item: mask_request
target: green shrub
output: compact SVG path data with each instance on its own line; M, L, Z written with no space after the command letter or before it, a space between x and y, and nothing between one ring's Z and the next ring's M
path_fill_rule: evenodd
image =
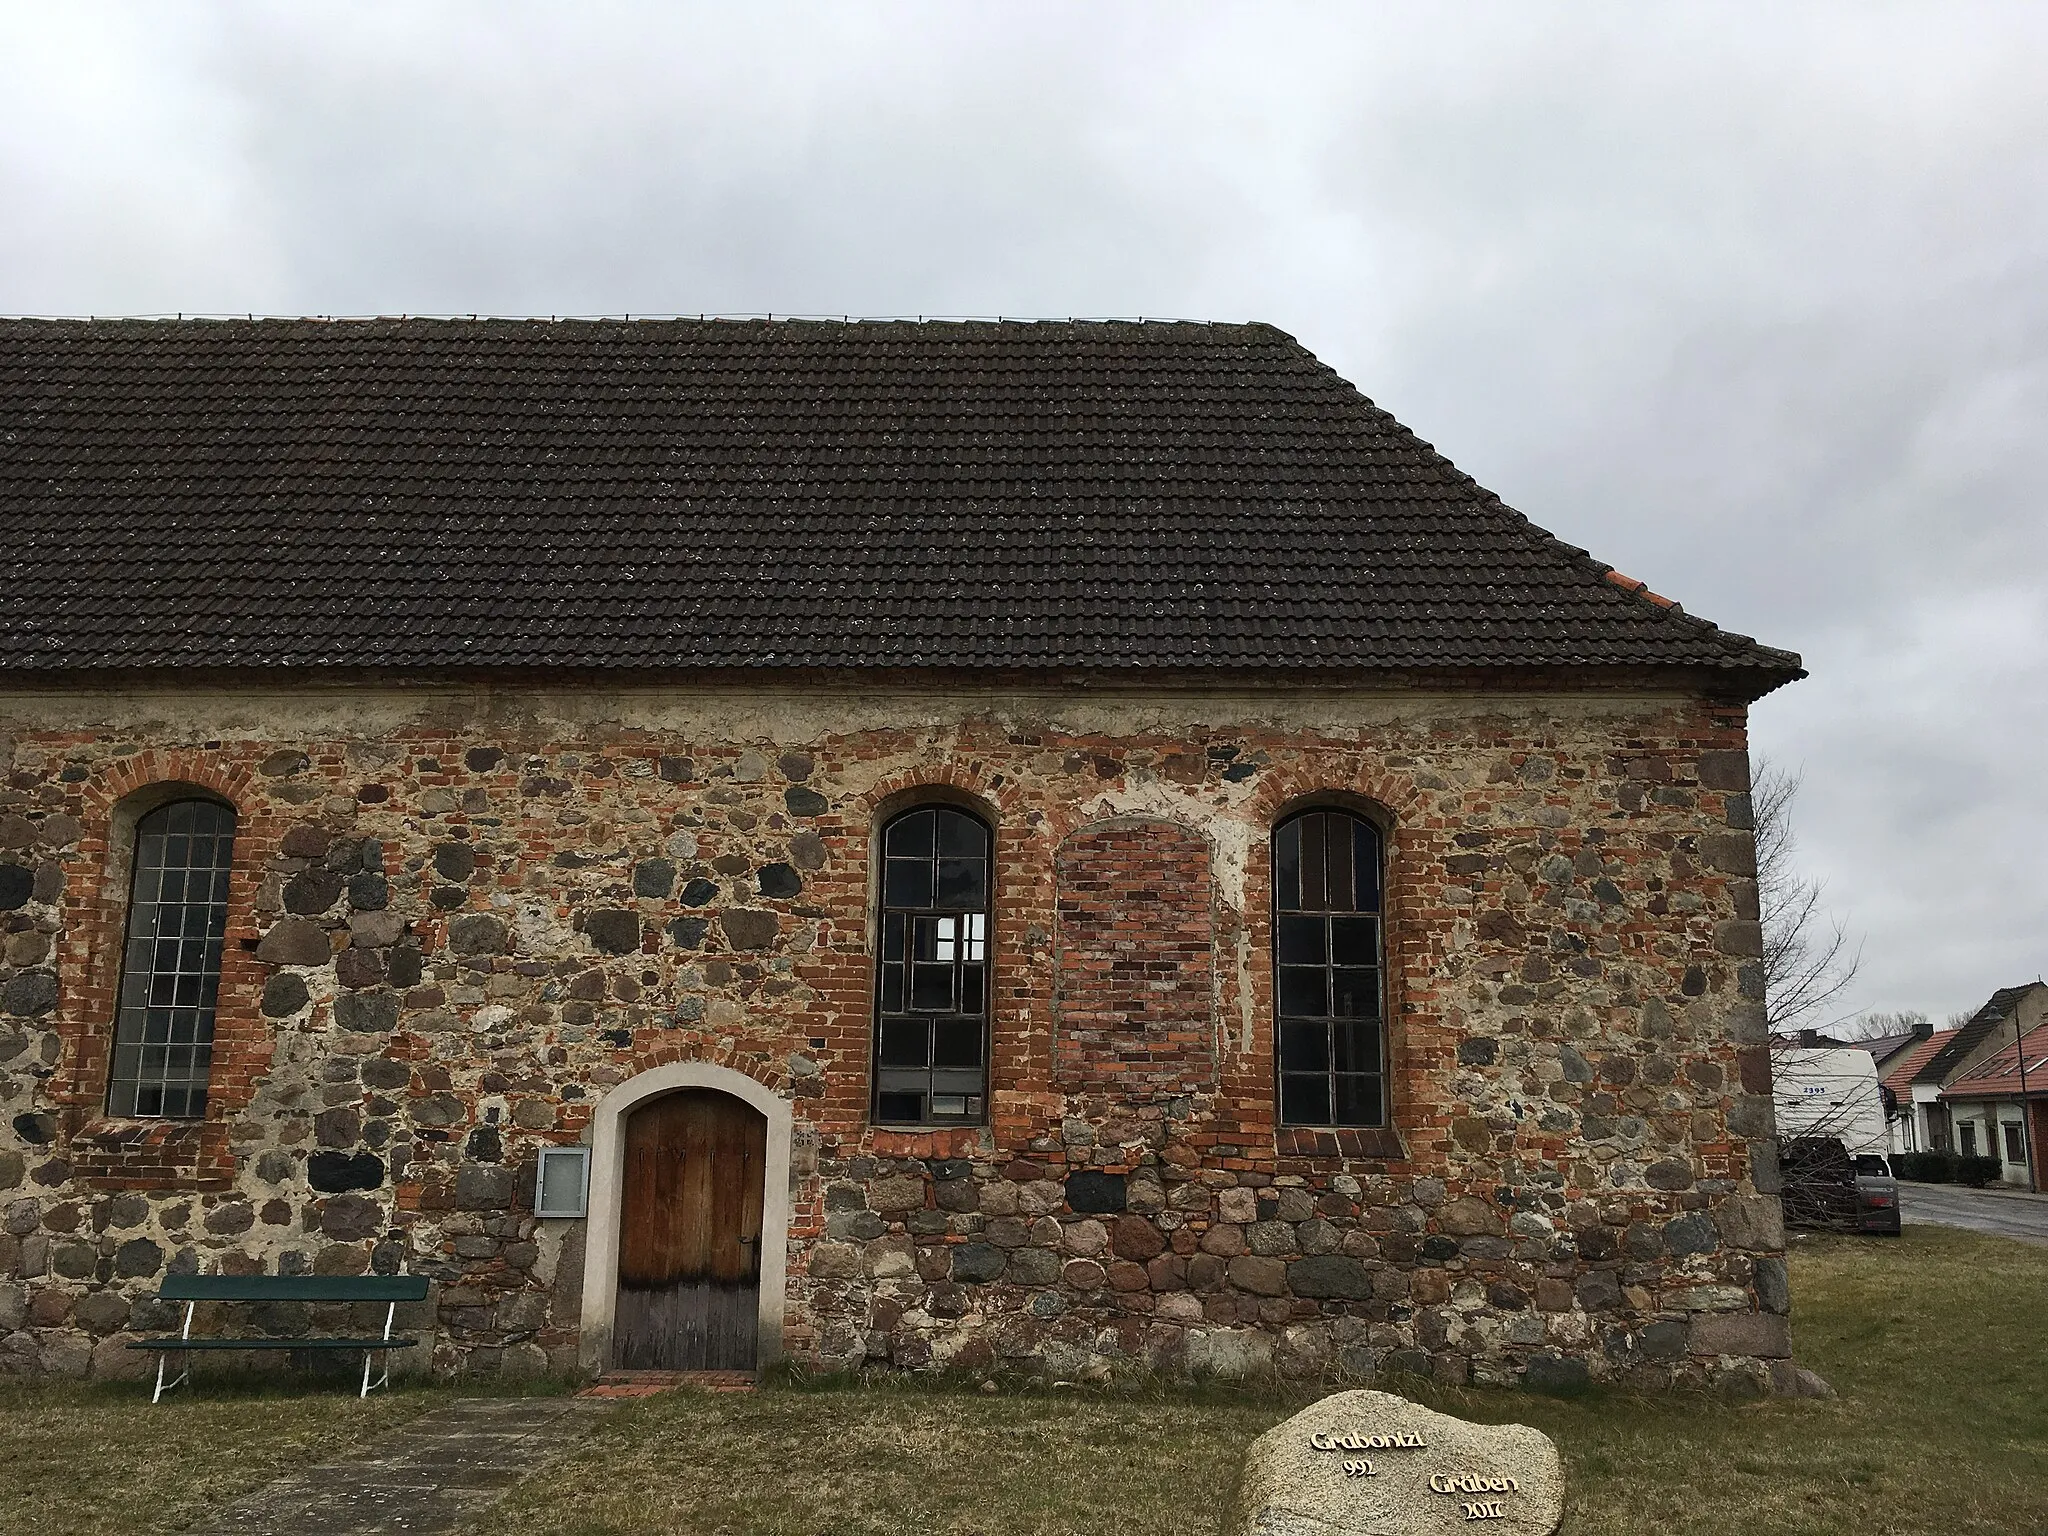
M1997 1157L1977 1156L1973 1157L1957 1157L1956 1162L1956 1181L1968 1187L1981 1188L2002 1175L2002 1163Z
M1955 1157L1953 1153L1938 1151L1900 1153L1893 1156L1892 1163L1896 1176L1905 1180L1942 1184L1955 1182Z

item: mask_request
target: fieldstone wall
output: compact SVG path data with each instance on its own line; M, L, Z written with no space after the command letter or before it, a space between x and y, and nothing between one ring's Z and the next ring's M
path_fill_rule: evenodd
M594 1103L642 1070L685 1059L731 1066L794 1101L787 1345L824 1366L1017 1363L1067 1376L1134 1359L1172 1367L1359 1375L1399 1366L1450 1379L1790 1387L1788 1296L1775 1197L1743 711L1704 700L1643 696L930 693L336 686L14 693L0 707L0 1370L111 1373L141 1365L120 1343L167 1320L145 1299L167 1268L435 1275L433 1366L446 1372L574 1368L584 1225L529 1214L535 1149L587 1137ZM880 818L928 793L973 801L996 827L992 1123L985 1129L905 1133L868 1124L871 844ZM1277 1128L1273 1115L1267 842L1275 819L1316 799L1366 808L1389 829L1387 953L1394 1132ZM199 1125L112 1121L102 1107L134 812L182 783L228 798L240 815L211 1109Z

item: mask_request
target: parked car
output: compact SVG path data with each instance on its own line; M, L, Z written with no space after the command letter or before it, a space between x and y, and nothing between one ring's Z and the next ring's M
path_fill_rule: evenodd
M1831 1137L1789 1137L1781 1149L1784 1215L1788 1225L1817 1230L1898 1236L1901 1230L1897 1181L1886 1158L1878 1154L1851 1154L1841 1140Z
M1858 1195L1858 1231L1899 1237L1902 1232L1898 1183L1885 1157L1874 1154L1859 1154L1853 1157L1854 1180Z
M1850 1156L1839 1138L1813 1136L1788 1138L1781 1146L1780 1163L1783 1182L1782 1200L1785 1222L1792 1227L1847 1232L1860 1230L1860 1197Z

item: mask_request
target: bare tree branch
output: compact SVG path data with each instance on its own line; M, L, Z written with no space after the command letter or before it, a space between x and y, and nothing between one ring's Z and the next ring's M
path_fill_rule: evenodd
M1847 1044L1912 1033L1921 1026L1930 1026L1927 1014L1914 1010L1873 1011L1829 1028L1830 1036Z
M1852 947L1843 927L1822 908L1822 883L1802 876L1795 863L1796 839L1791 812L1801 784L1800 777L1759 758L1752 787L1768 1027L1779 1033L1812 1026L1830 1014L1851 986L1860 962L1860 945Z

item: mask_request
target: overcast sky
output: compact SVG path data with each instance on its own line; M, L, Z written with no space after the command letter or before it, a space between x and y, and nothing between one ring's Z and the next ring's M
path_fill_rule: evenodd
M2048 5L1454 5L776 4L109 4L0 1L0 311L15 313L780 313L1171 316L1278 323L1535 521L1717 622L1803 653L1813 676L1756 707L1757 750L1804 773L1800 856L1864 951L1853 1006L1950 1013L2048 965L2048 18Z

